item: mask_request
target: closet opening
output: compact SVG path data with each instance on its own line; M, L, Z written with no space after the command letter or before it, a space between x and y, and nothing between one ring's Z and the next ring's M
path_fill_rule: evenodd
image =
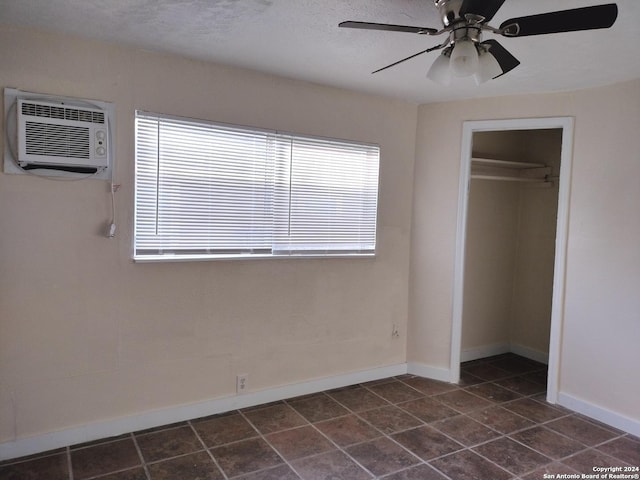
M464 123L455 273L451 364L452 382L490 382L529 395L546 391L548 401L555 403L557 398L566 244L566 229L568 221L568 190L571 158L572 120L567 118L470 122Z

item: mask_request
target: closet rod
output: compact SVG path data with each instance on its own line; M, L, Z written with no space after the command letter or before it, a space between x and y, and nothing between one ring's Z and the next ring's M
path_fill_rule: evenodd
M532 178L522 177L493 175L475 174L471 174L471 178L474 179L490 180L507 181L521 182L532 183L550 183L544 178Z
M488 166L500 168L513 169L525 169L542 168L547 167L547 165L540 163L523 162L502 160L484 158L476 157L472 157L471 162L475 165L484 166Z

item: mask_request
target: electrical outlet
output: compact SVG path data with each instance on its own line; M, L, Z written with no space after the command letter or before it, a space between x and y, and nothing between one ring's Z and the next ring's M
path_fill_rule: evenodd
M236 393L239 394L245 393L247 391L248 383L248 374L239 374L236 378Z
M394 323L392 327L392 335L391 333L392 338L399 338L400 336L399 332L398 325Z

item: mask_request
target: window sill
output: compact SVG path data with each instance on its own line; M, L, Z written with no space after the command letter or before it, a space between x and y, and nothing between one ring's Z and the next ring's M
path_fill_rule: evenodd
M143 257L133 257L134 263L196 262L207 261L223 261L281 259L343 259L348 258L352 259L359 258L376 258L376 253L351 254L337 254L333 255L319 254L264 255L255 254L239 255L235 254L231 255L218 255L214 256L208 255L147 255Z

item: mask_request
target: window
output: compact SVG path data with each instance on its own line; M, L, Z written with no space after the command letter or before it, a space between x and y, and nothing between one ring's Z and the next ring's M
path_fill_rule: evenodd
M375 251L379 153L379 147L374 145L285 134L272 131L217 124L202 121L136 112L135 260L230 258L264 256L318 256L373 255Z

